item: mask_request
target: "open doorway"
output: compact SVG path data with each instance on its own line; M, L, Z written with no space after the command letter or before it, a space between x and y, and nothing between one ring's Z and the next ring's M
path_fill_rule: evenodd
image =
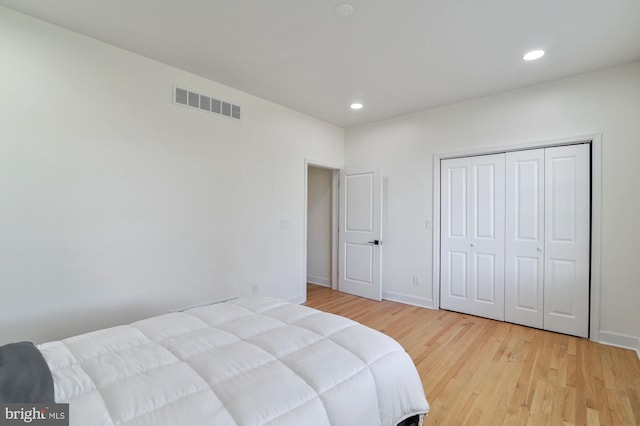
M339 169L311 162L306 162L305 167L306 176L305 219L306 223L305 230L305 267L304 294L306 300L306 285L309 283L331 288L337 290L337 271L338 205L338 195Z

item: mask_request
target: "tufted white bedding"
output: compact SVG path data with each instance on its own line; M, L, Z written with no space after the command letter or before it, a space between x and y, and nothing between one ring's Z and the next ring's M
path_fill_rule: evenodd
M273 299L252 297L163 315L130 324L93 332L38 346L51 370L54 380L56 402L70 402L70 424L77 426L102 425L159 425L176 426L199 425L393 425L415 414L426 414L429 409L418 374L411 359L397 342L385 335L345 318Z

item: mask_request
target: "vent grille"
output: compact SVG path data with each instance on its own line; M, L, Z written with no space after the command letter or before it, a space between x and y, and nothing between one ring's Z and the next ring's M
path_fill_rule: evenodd
M231 104L230 104L226 102L222 102L222 115L230 117L231 115Z
M241 117L241 107L237 105L205 95L201 94L182 88L175 86L173 95L174 104L184 105L185 106L215 114L239 120Z

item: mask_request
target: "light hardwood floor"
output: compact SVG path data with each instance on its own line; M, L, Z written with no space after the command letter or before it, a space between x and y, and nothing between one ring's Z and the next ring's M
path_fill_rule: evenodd
M424 425L640 425L640 361L634 351L598 344L584 339L442 310L437 311L387 301L377 302L352 296L315 285L308 285L307 306L345 316L389 335L401 343L413 359L418 369L431 410Z

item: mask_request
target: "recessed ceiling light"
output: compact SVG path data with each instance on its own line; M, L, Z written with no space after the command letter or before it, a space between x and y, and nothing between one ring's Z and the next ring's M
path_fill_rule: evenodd
M531 61L536 60L540 58L545 54L544 50L534 50L527 53L522 58L526 61Z
M353 5L349 3L342 3L335 6L334 11L334 12L337 16L344 17L348 16L352 14L354 9Z
M363 108L363 104L361 103L355 102L350 105L350 108L353 110L359 110Z

